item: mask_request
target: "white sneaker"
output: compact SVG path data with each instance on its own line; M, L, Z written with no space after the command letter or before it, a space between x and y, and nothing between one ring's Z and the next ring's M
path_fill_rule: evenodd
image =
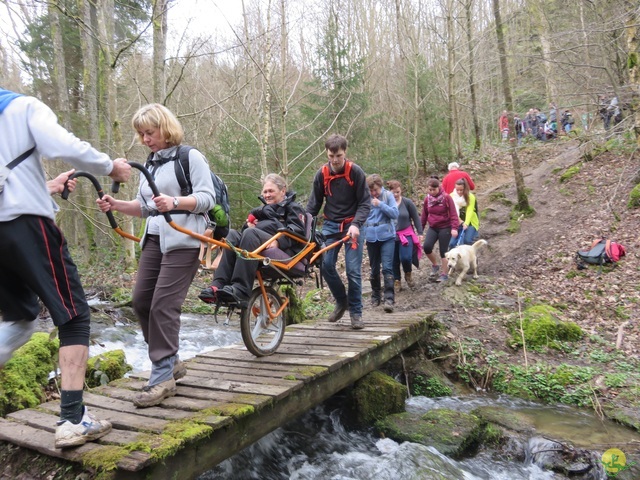
M10 359L14 351L18 349L28 341L37 328L37 321L29 321L21 320L19 321L4 321L0 322L0 369Z
M111 422L104 420L99 420L89 413L85 405L83 417L80 423L74 424L67 420L58 422L55 435L55 448L59 449L83 445L87 442L100 438L110 432L112 428Z

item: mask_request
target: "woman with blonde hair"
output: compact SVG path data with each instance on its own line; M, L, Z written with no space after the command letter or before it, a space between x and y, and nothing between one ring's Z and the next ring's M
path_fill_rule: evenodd
M140 243L142 251L140 257L137 278L133 293L133 308L140 322L152 367L148 385L134 397L133 403L138 407L154 406L177 393L176 380L186 375L186 367L178 358L181 307L199 265L200 241L173 229L161 215L169 212L175 222L186 229L202 234L208 226L207 212L215 205L215 193L207 160L196 148L189 149L188 156L192 193L183 196L175 171L184 134L182 127L170 110L159 104L150 104L139 109L133 116L132 124L140 142L151 150L147 165L161 194L155 197L146 179L142 174L136 199L129 201L117 200L108 194L96 201L103 212L111 210L146 219L145 231Z

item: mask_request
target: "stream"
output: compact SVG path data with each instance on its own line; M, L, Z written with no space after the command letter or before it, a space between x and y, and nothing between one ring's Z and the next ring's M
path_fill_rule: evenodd
M602 421L590 412L561 405L548 406L504 396L473 395L462 397L443 397L439 398L413 397L406 401L407 412L424 413L437 407L468 412L480 406L498 406L525 414L535 424L535 435L514 444L513 450L520 450L520 455L504 455L504 449L499 452L482 450L473 458L454 460L438 452L435 448L409 442L399 443L387 438L378 438L371 429L354 429L345 420L342 408L345 393L339 393L295 420L267 435L257 442L200 476L199 480L283 479L380 480L458 480L557 480L569 477L540 468L541 460L535 454L549 447L547 438L560 439L577 447L593 450L598 459L613 439L621 445L630 442L640 442L640 434L607 420ZM222 317L217 324L212 316L182 315L180 356L184 361L200 353L241 341L238 322L224 326ZM122 348L135 372L150 370L150 365L142 335L135 325L118 324L98 331L94 336L100 341L90 347L90 355ZM607 478L603 468L599 465L588 474L577 477L583 480L603 480ZM516 460L524 451L524 461Z

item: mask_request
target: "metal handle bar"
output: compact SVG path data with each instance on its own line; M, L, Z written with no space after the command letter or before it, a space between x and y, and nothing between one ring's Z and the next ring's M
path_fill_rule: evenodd
M78 177L84 177L90 180L97 192L100 199L104 198L104 192L101 185L95 176L87 172L78 171L73 173L65 183L61 197L67 201L70 193L68 186L68 180L74 179ZM140 241L140 239L122 230L118 225L112 212L110 211L105 212L112 229L125 238L138 242Z

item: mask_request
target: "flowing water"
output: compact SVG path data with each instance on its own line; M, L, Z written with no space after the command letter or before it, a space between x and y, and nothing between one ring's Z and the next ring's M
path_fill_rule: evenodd
M614 438L620 444L639 441L639 434L611 422L603 422L588 412L564 406L547 406L508 397L473 396L432 398L412 397L405 402L407 412L422 413L435 408L446 408L468 412L480 406L498 406L517 411L527 416L535 427L537 435L524 442L525 460L520 462L491 451L484 451L472 458L459 461L446 457L434 448L411 442L398 443L390 439L380 439L370 430L350 428L343 420L343 394L338 394L285 426L276 430L249 447L200 476L199 480L285 479L302 480L399 480L548 480L560 480L568 477L538 468L535 453L546 448L546 436L567 441L579 447L599 450L599 444L606 445ZM187 360L199 353L241 341L237 322L227 326L213 321L211 316L183 315L180 337L180 357ZM99 331L100 344L91 346L91 355L110 350L123 349L135 372L150 370L146 347L138 328L122 324ZM589 476L589 480L605 480L606 476L600 467Z

